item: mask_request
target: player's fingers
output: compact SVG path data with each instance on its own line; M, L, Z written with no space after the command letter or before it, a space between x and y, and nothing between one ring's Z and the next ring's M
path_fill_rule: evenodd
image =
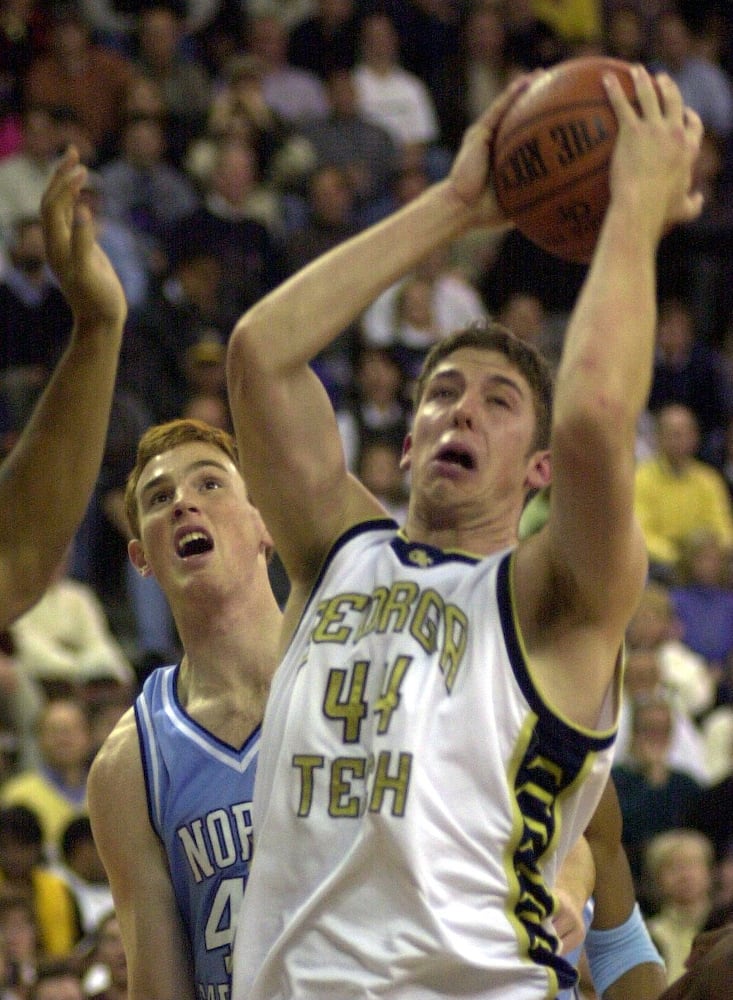
M631 68L631 73L637 99L642 115L646 119L660 118L662 111L659 96L655 88L652 78L646 69L641 64L634 64Z
M618 76L615 72L610 71L603 74L602 80L607 96L616 116L619 126L626 120L632 120L636 114L631 103L627 97Z
M699 114L687 105L683 110L683 121L687 133L699 147L704 133L704 126Z
M69 147L56 166L47 185L41 200L41 209L43 214L52 213L55 206L69 184L69 179L79 167L79 158L77 150L73 147Z
M80 165L77 150L70 148L57 166L41 200L41 211L47 252L52 266L56 265L59 254L63 253L69 238L73 211L74 196L81 187L86 175L86 168Z
M517 97L531 85L533 81L547 71L537 70L530 73L522 74L513 79L499 96L494 100L482 117L484 125L493 130L504 113Z
M704 204L704 195L698 191L690 194L687 199L685 217L684 221L692 221L698 217L702 211Z
M664 111L667 117L672 120L683 120L685 112L685 108L681 93L678 87L672 79L667 73L661 72L656 75L654 79L661 95L661 100Z
M77 261L83 260L91 252L95 238L93 221L91 213L87 206L78 203L75 207L71 234L73 258Z

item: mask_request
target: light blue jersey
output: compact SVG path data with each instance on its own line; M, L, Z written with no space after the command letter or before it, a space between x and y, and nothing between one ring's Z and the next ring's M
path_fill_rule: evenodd
M258 726L239 751L225 744L190 718L179 702L176 693L178 666L159 668L148 677L135 704L135 709L151 824L165 846L177 903L190 941L198 1000L228 1000L230 993L232 939L248 875L252 843L251 805L260 731Z

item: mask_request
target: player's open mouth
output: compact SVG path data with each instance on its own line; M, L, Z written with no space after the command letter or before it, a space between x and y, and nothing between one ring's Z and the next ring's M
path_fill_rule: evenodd
M213 541L207 534L199 530L191 530L180 537L176 543L176 551L180 558L186 558L204 553L213 549Z
M475 467L475 461L473 455L468 451L455 446L451 446L441 449L437 456L438 461L451 464L456 465L468 470L473 470Z

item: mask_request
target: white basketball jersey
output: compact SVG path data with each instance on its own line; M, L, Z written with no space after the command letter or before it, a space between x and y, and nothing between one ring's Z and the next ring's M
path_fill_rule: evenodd
M235 941L233 1000L315 1000L384 997L393 1000L540 1000L574 984L574 969L558 955L550 920L555 869L593 813L610 769L619 679L610 688L596 731L582 730L557 715L535 690L513 612L510 550L482 559L407 542L392 522L369 522L348 532L333 549L274 681L265 717L255 789L255 854Z

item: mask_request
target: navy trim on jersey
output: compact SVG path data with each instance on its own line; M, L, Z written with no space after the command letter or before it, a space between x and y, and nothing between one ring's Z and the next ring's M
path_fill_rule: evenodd
M399 527L395 520L388 518L380 518L357 523L353 525L337 538L325 558L302 610L297 626L293 631L291 639L297 634L298 630L312 603L314 597L330 565L337 554L350 540L362 534L372 531L381 531L392 530L396 532Z
M535 687L526 664L515 622L511 589L511 565L512 551L504 557L499 566L497 577L497 597L504 638L516 680L532 710L537 714L544 737L552 744L562 745L570 753L574 751L582 758L589 752L599 752L611 746L616 739L616 730L600 735L574 727L554 714Z

